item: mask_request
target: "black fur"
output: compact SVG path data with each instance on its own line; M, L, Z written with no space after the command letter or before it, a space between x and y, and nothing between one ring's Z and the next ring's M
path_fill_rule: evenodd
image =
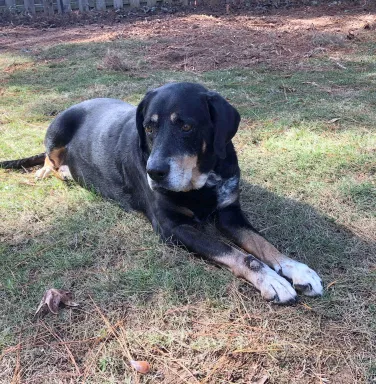
M60 114L51 124L47 131L45 142L47 155L57 148L65 147L64 165L68 166L74 180L87 188L94 189L104 197L114 200L124 208L132 208L141 211L148 217L154 229L164 240L182 244L190 250L217 262L226 259L227 266L233 267L228 255L234 254L234 248L214 236L210 237L197 228L197 223L204 223L212 217L221 231L236 242L242 229L253 230L241 210L239 200L239 181L240 173L236 153L231 140L237 131L240 120L239 112L218 94L210 91L198 84L186 83L171 83L147 93L137 108L119 100L111 99L92 99L73 106ZM245 259L241 257L239 263L256 273L262 269L263 264L252 257ZM12 162L2 162L1 167L20 164ZM39 155L39 163L43 156Z
M20 159L16 160L12 160L0 162L0 168L9 169L19 169L28 168L43 164L46 156L45 152L37 155L27 158Z

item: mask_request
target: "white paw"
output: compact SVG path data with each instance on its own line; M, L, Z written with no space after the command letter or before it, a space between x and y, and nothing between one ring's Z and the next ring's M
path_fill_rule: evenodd
M44 167L35 172L37 173L35 175L36 179L43 179L49 176L49 175L52 171L52 169L51 168L47 166L42 166Z
M291 280L295 289L301 293L308 296L321 296L323 293L323 288L321 279L315 271L310 268L305 264L292 260L287 260L279 264L280 271L279 272L281 275Z
M61 178L61 179L66 181L68 180L72 180L73 178L71 174L68 166L66 165L61 165L59 168L59 174Z
M279 275L272 269L265 265L265 266L260 272L260 277L258 280L259 283L257 287L260 290L262 297L269 301L279 304L291 304L296 302L297 298L297 294L295 290L288 281Z

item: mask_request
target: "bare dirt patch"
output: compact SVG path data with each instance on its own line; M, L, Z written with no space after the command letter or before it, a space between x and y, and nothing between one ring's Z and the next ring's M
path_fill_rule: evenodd
M132 39L150 42L144 53L148 68L169 69L188 71L203 71L234 68L244 68L262 64L274 67L293 68L304 65L304 61L309 57L329 54L338 59L342 53L352 51L354 42L375 37L376 15L372 10L353 5L339 6L327 6L303 7L290 10L273 11L266 14L257 14L245 11L234 14L221 14L204 10L200 13L181 12L173 14L135 15L120 19L112 12L101 19L101 24L83 22L78 19L76 24L71 17L65 25L59 26L47 21L36 21L30 25L6 26L0 27L0 46L7 50L33 51L42 47L65 43L77 44L95 42L105 42L120 39Z

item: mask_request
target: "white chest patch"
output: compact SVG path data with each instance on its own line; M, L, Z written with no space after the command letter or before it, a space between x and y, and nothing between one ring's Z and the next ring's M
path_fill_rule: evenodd
M239 178L236 176L226 179L222 179L220 176L213 172L210 172L206 183L207 186L211 187L215 186L217 193L218 208L223 208L233 203L237 200L239 195L238 188L239 182Z

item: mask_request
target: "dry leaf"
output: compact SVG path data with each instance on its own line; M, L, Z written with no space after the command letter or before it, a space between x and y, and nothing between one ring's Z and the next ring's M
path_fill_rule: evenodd
M340 118L334 118L330 120L326 123L332 124L330 123L334 123L340 120Z
M150 370L150 364L146 361L140 361L130 360L130 363L133 368L137 371L144 374L148 373Z
M45 292L41 301L35 314L36 316L46 305L52 314L57 314L60 303L62 303L67 306L74 307L78 306L78 304L72 301L72 293L69 291L62 290L51 288Z
M335 280L331 282L327 285L326 289L328 290L331 286L332 286L337 283L337 280Z
M256 381L251 383L252 384L264 384L268 381L268 377L269 376L265 375L264 376L260 378L260 379Z
M281 90L287 93L291 93L296 92L296 89L291 87L286 87L288 86L280 85L282 86L277 87Z

